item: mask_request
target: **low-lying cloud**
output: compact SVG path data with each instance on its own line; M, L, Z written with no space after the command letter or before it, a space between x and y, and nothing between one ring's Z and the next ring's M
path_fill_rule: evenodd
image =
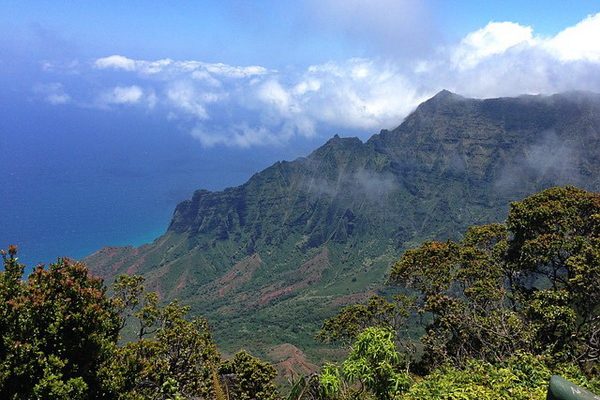
M60 68L44 63L44 71L52 71L53 82L35 86L34 91L38 97L52 104L96 105L109 109L119 107L143 107L177 121L205 146L223 145L244 147L282 144L297 136L312 137L327 128L326 136L332 134L331 129L371 133L382 128L393 128L422 101L444 88L469 97L491 97L560 92L570 90L600 90L600 13L591 16L551 37L538 36L531 27L512 22L491 22L484 27L468 34L457 43L438 48L428 57L418 57L410 61L396 62L392 59L357 59L313 65L301 70L290 68L280 72L264 66L239 66L190 60L140 60L121 55L112 55L94 60L90 63L78 62L64 69L76 69L80 81L70 79L71 85L88 85L82 90L77 86L71 95L68 84L55 82ZM115 84L99 89L104 79Z
M497 188L503 190L513 190L524 187L535 182L551 182L555 184L572 184L579 185L582 181L580 160L583 159L580 148L574 143L563 136L558 135L554 129L538 133L536 140L524 149L522 154L517 154L510 164L505 165L499 175L498 179L495 183Z
M358 202L367 201L374 203L378 203L386 201L388 196L398 189L399 185L394 175L388 172L380 172L361 168L352 172L341 171L335 179L312 178L307 178L302 184L307 192L317 197L343 197L352 196Z

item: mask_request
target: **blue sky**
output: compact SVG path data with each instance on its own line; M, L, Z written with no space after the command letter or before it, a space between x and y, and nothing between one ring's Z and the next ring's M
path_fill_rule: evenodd
M308 1L300 2L262 1L211 1L181 2L113 1L91 2L43 1L18 1L4 0L1 5L0 24L6 41L31 34L30 30L41 29L67 42L84 55L95 56L117 53L136 58L189 58L237 64L270 63L277 67L290 63L309 64L344 58L379 55L378 47L367 49L363 42L358 44L350 26L358 26L358 31L365 36L376 37L377 29L367 29L379 24L384 25L392 20L398 21L398 25L408 25L399 14L386 19L389 10L414 17L417 31L433 33L432 40L455 40L491 21L510 21L532 26L539 34L550 35L578 22L588 15L598 13L598 2L590 0L568 2L552 0L541 3L512 0L496 1L374 1L370 2L350 1ZM371 16L350 21L342 17L354 9L375 9Z
M214 190L243 183L249 176L277 160L304 156L334 134L366 138L382 129L396 127L418 104L444 88L466 96L478 98L553 93L572 90L600 91L600 9L598 1L451 1L355 0L150 2L146 1L4 1L0 1L0 126L0 170L5 182L0 188L0 247L9 242L23 243L35 261L46 261L50 255L66 254L81 256L105 244L138 243L165 229L174 206L198 187ZM52 230L61 225L61 234Z
M401 35L405 33L417 33L408 38L427 48L440 43L454 41L492 21L510 21L533 27L541 35L552 35L599 11L598 1L546 1L542 3L512 0L500 1L362 1L311 0L294 2L270 1L207 1L185 2L109 1L93 2L39 1L5 1L1 4L0 25L4 41L36 41L62 48L45 48L45 52L59 56L77 55L95 57L113 54L123 54L133 58L156 59L162 58L191 59L232 64L261 64L276 68L292 64L301 66L355 57L389 56L388 42L398 43L398 47L411 47ZM386 32L399 35L386 37Z

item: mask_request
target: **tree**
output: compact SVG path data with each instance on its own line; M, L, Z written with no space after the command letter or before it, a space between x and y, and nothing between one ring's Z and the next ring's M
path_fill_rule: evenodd
M401 370L400 357L394 342L395 333L390 328L370 327L359 334L352 346L350 353L340 368L333 364L329 364L324 367L320 378L321 382L322 392L325 398L359 398L364 390L374 395L376 399L385 400L393 398L395 394L401 393L409 387L410 380L407 372ZM354 383L359 387L353 387Z
M117 308L121 317L121 331L129 323L135 323L135 339L140 340L149 335L156 333L158 329L157 324L160 321L163 310L159 306L158 294L155 292L147 292L144 288L144 277L139 275L119 275L113 285L113 302Z
M212 398L219 389L214 387L213 374L220 366L220 356L206 320L198 317L187 320L189 307L185 307L174 301L163 307L156 306L153 299L148 306L140 300L128 300L131 306L142 305L133 315L124 309L125 314L137 318L139 322L129 321L141 327L139 340L129 342L115 350L112 360L103 367L102 373L114 393L119 393L121 399L175 399ZM121 290L126 287L125 293L137 293L140 299L148 299L148 294L142 290L132 289L144 281L137 279L121 278L115 283L118 289L115 293L118 299L128 298ZM155 335L146 339L144 331L150 327ZM131 285L121 285L126 281Z
M238 399L274 400L279 398L273 381L277 373L272 366L243 351L238 352L232 359L223 362L211 334L207 319L199 317L188 319L189 307L180 305L176 300L165 306L159 306L156 294L147 292L143 288L143 278L135 276L121 276L114 283L114 300L121 313L122 326L130 324L137 328L137 340L127 343L116 350L112 362L105 366L103 373L114 392L120 393L120 398L129 400L156 399L214 399L219 400L227 398Z
M391 302L380 296L373 296L369 298L366 304L357 304L346 306L335 316L325 321L321 329L317 335L317 338L325 342L341 342L345 344L351 344L356 338L365 328L374 326L385 327L398 331L406 326L407 319L411 313L414 299L408 296L399 294L395 296Z
M512 235L509 241L505 258L506 272L517 301L530 321L535 334L534 341L537 352L547 352L559 359L575 361L599 373L600 349L600 195L572 187L550 189L513 204L507 221L507 226Z
M276 400L277 392L273 383L276 372L270 365L241 351L231 360L223 363L206 319L200 317L188 318L189 308L174 301L164 306L159 305L158 294L144 291L143 278L136 276L124 276L117 278L111 298L100 279L91 276L84 264L61 258L47 269L39 265L26 281L22 281L24 266L18 263L16 246L10 246L8 252L1 251L5 269L0 274L0 399L116 399L131 400L154 399L225 399L226 389L221 374L227 375L232 398L266 400ZM118 347L119 333L128 323L134 327L136 339Z
M0 272L0 337L0 397L10 399L50 398L61 399L83 399L106 398L108 394L98 371L102 365L112 354L119 330L119 319L116 309L108 298L101 280L90 276L83 264L66 259L60 259L46 270L39 265L26 281L22 281L23 267L16 257L16 247L10 246L8 253L3 252L4 272Z
M410 327L408 320L415 310L415 298L402 294L396 294L391 302L380 296L373 296L364 304L358 304L346 306L335 316L326 320L317 335L317 339L327 343L341 343L345 345L350 345L356 340L359 334L369 327L379 327L387 329L395 333L394 340L397 347L401 350L399 363L404 364L404 369L409 370L411 364L416 357L417 350L415 341L411 336Z
M426 327L426 332L421 340L425 346L422 364L427 370L449 361L459 366L472 358L497 362L511 355L517 350L528 346L529 340L525 323L514 310L508 307L509 294L504 284L504 271L501 259L506 247L507 232L503 225L495 224L469 228L461 242L426 242L418 248L407 251L393 267L389 279L393 283L401 283L417 290L420 294L418 305L420 313L432 316Z
M571 187L549 189L512 204L506 224L495 224L470 228L460 242L428 242L416 249L407 251L391 270L390 282L404 284L420 292L421 311L432 316L422 340L425 346L425 364L431 368L449 360L459 367L472 358L495 362L502 361L518 350L551 356L555 361L575 361L588 370L597 370L600 357L600 219L600 195Z
M232 359L224 362L220 368L220 374L225 378L230 398L242 400L276 400L278 397L277 391L273 381L277 374L275 370L270 364L266 363L242 350L235 354Z
M491 363L479 360L469 360L464 367L458 368L448 365L438 368L424 379L418 381L400 398L404 400L435 400L439 399L456 400L488 400L505 399L518 400L545 399L548 388L548 382L553 374L558 374L567 378L572 382L596 392L600 389L600 381L596 379L589 379L577 368L572 365L554 365L550 368L551 362L545 357L522 353L517 353L504 361L497 363Z

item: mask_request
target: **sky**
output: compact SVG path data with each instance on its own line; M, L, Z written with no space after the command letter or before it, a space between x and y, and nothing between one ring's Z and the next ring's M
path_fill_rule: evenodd
M294 2L269 1L131 2L4 2L1 18L3 87L59 107L92 108L111 110L138 108L160 114L197 139L203 147L285 145L293 137L310 138L330 130L371 133L381 128L393 128L417 105L443 88L471 97L489 97L599 89L600 39L600 3L592 1L569 2L559 1L543 2L493 1L309 0Z
M418 104L443 89L474 98L554 93L575 90L600 91L600 4L596 1L543 1L360 0L127 2L17 1L0 0L0 167L4 182L0 187L0 247L10 240L26 244L36 261L45 261L50 253L84 255L105 244L137 244L149 240L165 229L174 206L199 187L217 190L236 185L277 160L304 156L335 134L366 139L381 129L395 128ZM52 233L55 226L63 226L60 236Z

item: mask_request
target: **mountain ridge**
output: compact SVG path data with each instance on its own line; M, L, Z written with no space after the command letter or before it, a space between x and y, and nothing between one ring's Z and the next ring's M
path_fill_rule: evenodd
M559 184L576 184L592 190L600 188L600 156L596 150L600 144L600 95L581 92L548 96L524 96L513 98L471 99L443 90L417 107L398 127L375 134L365 141L335 135L307 156L291 161L280 161L253 175L245 184L215 192L199 190L177 206L167 232L151 244L138 247L104 249L85 258L92 269L109 281L120 272L145 274L149 288L158 290L164 299L179 297L192 306L194 311L208 316L226 348L243 346L267 355L269 347L288 343L311 351L310 358L319 359L319 350L311 336L323 320L345 303L339 299L355 299L380 290L387 268L402 251L426 239L456 238L468 225L502 220L508 203L546 187ZM224 282L233 283L223 295L218 294Z

